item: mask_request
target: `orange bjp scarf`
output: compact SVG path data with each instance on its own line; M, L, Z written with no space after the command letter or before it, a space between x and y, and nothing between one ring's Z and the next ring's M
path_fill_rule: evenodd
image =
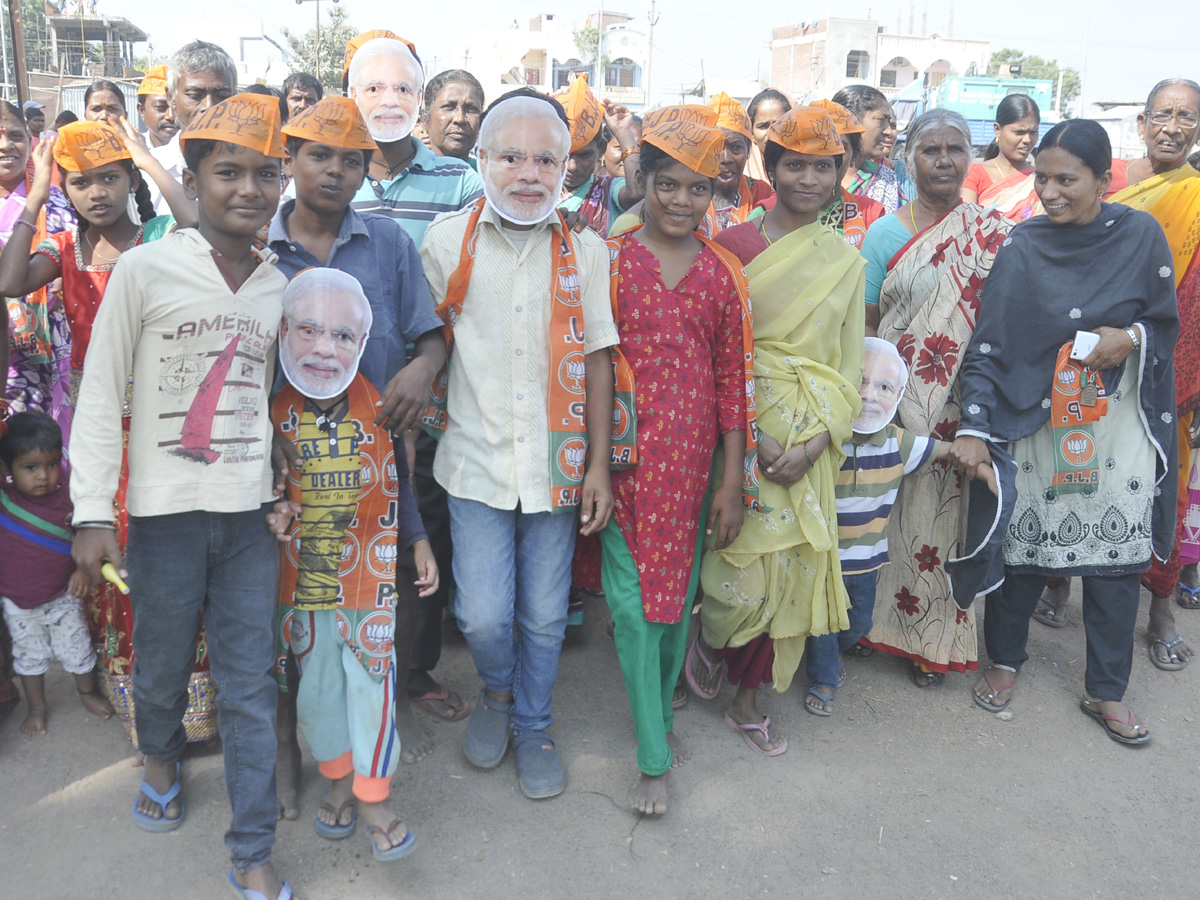
M571 232L558 212L560 227L556 265L551 280L552 306L548 342L551 375L547 400L550 486L552 512L562 512L580 505L582 498L582 484L588 451L585 408L586 389L584 344L585 324L581 319L581 297L579 276ZM627 466L636 465L636 421L632 369L617 347L612 347L615 387L614 395L612 465ZM449 278L446 296L436 311L443 320L448 349L453 350L453 327L460 317L475 259L479 222L486 201L482 197L473 204L465 231L459 265ZM422 419L422 427L435 438L444 434L447 422L448 362L432 385L430 402Z

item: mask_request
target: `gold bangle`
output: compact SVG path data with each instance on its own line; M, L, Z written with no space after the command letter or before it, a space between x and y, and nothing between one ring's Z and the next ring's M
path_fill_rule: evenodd
M635 144L631 147L625 148L621 150L621 161L623 162L631 156L640 152L640 145Z

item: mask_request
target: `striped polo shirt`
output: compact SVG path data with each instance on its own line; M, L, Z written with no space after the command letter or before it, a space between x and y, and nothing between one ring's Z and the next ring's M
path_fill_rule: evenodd
M360 213L369 212L384 215L397 220L419 249L426 229L437 215L462 209L482 194L482 179L468 164L456 158L437 156L416 138L409 138L415 143L416 151L409 165L390 181L379 181L368 174L351 204Z
M887 523L902 479L905 475L926 471L932 463L938 441L933 438L917 436L889 424L861 443L847 442L842 446L846 457L838 475L835 492L839 539L839 553L843 574L860 574L874 571L888 562Z

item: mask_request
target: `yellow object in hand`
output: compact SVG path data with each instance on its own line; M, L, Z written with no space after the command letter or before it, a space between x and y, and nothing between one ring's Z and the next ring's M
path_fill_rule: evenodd
M103 578L117 587L124 596L130 593L128 585L122 579L111 561L105 560L102 565L100 571Z

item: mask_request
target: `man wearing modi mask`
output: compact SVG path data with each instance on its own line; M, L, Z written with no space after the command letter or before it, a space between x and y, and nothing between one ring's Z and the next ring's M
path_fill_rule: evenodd
M459 210L480 195L479 175L460 159L435 155L412 133L419 120L425 74L413 44L386 30L372 30L356 36L347 43L343 76L348 96L356 103L378 148L372 155L367 175L354 201L354 209L385 214L398 220L419 247L426 228L438 214Z
M411 853L417 840L386 804L401 750L395 723L395 608L403 593L433 593L438 583L438 569L418 516L410 487L386 461L393 448L389 429L375 424L379 393L358 368L373 320L370 304L356 278L338 269L311 268L297 274L285 289L279 339L279 361L289 383L271 404L277 432L298 447L303 463L288 473L287 496L267 519L282 544L276 658L293 651L300 677L296 701L299 724L329 786L313 824L320 835L332 840L348 837L357 825L356 804L370 830L376 860L397 860ZM418 575L412 586L396 579L400 553L410 553Z
M871 631L878 569L888 563L887 523L903 477L928 471L935 461L946 459L951 443L931 437L918 436L891 424L908 382L909 370L894 344L876 337L867 337L863 360L863 373L860 391L863 412L852 423L853 436L842 448L845 455L835 486L840 561L843 581L850 599L848 630L808 637L805 657L810 686L805 698L805 710L817 716L832 716L834 692L846 679L841 655L852 648L857 656L869 655L871 649L858 643ZM995 490L994 472L988 465L979 475Z
M441 439L432 471L448 494L457 591L456 612L484 686L468 723L464 744L467 759L480 768L493 768L502 762L513 734L522 791L533 800L561 794L567 777L547 728L552 724L552 698L566 624L571 561L577 533L592 534L605 527L613 509L609 470L614 376L609 348L619 343L610 305L608 248L591 229L572 234L557 211L571 145L566 116L558 102L525 87L504 95L490 106L482 119L478 155L486 199L439 218L427 231L420 253L431 292L446 326L451 355L422 424Z

